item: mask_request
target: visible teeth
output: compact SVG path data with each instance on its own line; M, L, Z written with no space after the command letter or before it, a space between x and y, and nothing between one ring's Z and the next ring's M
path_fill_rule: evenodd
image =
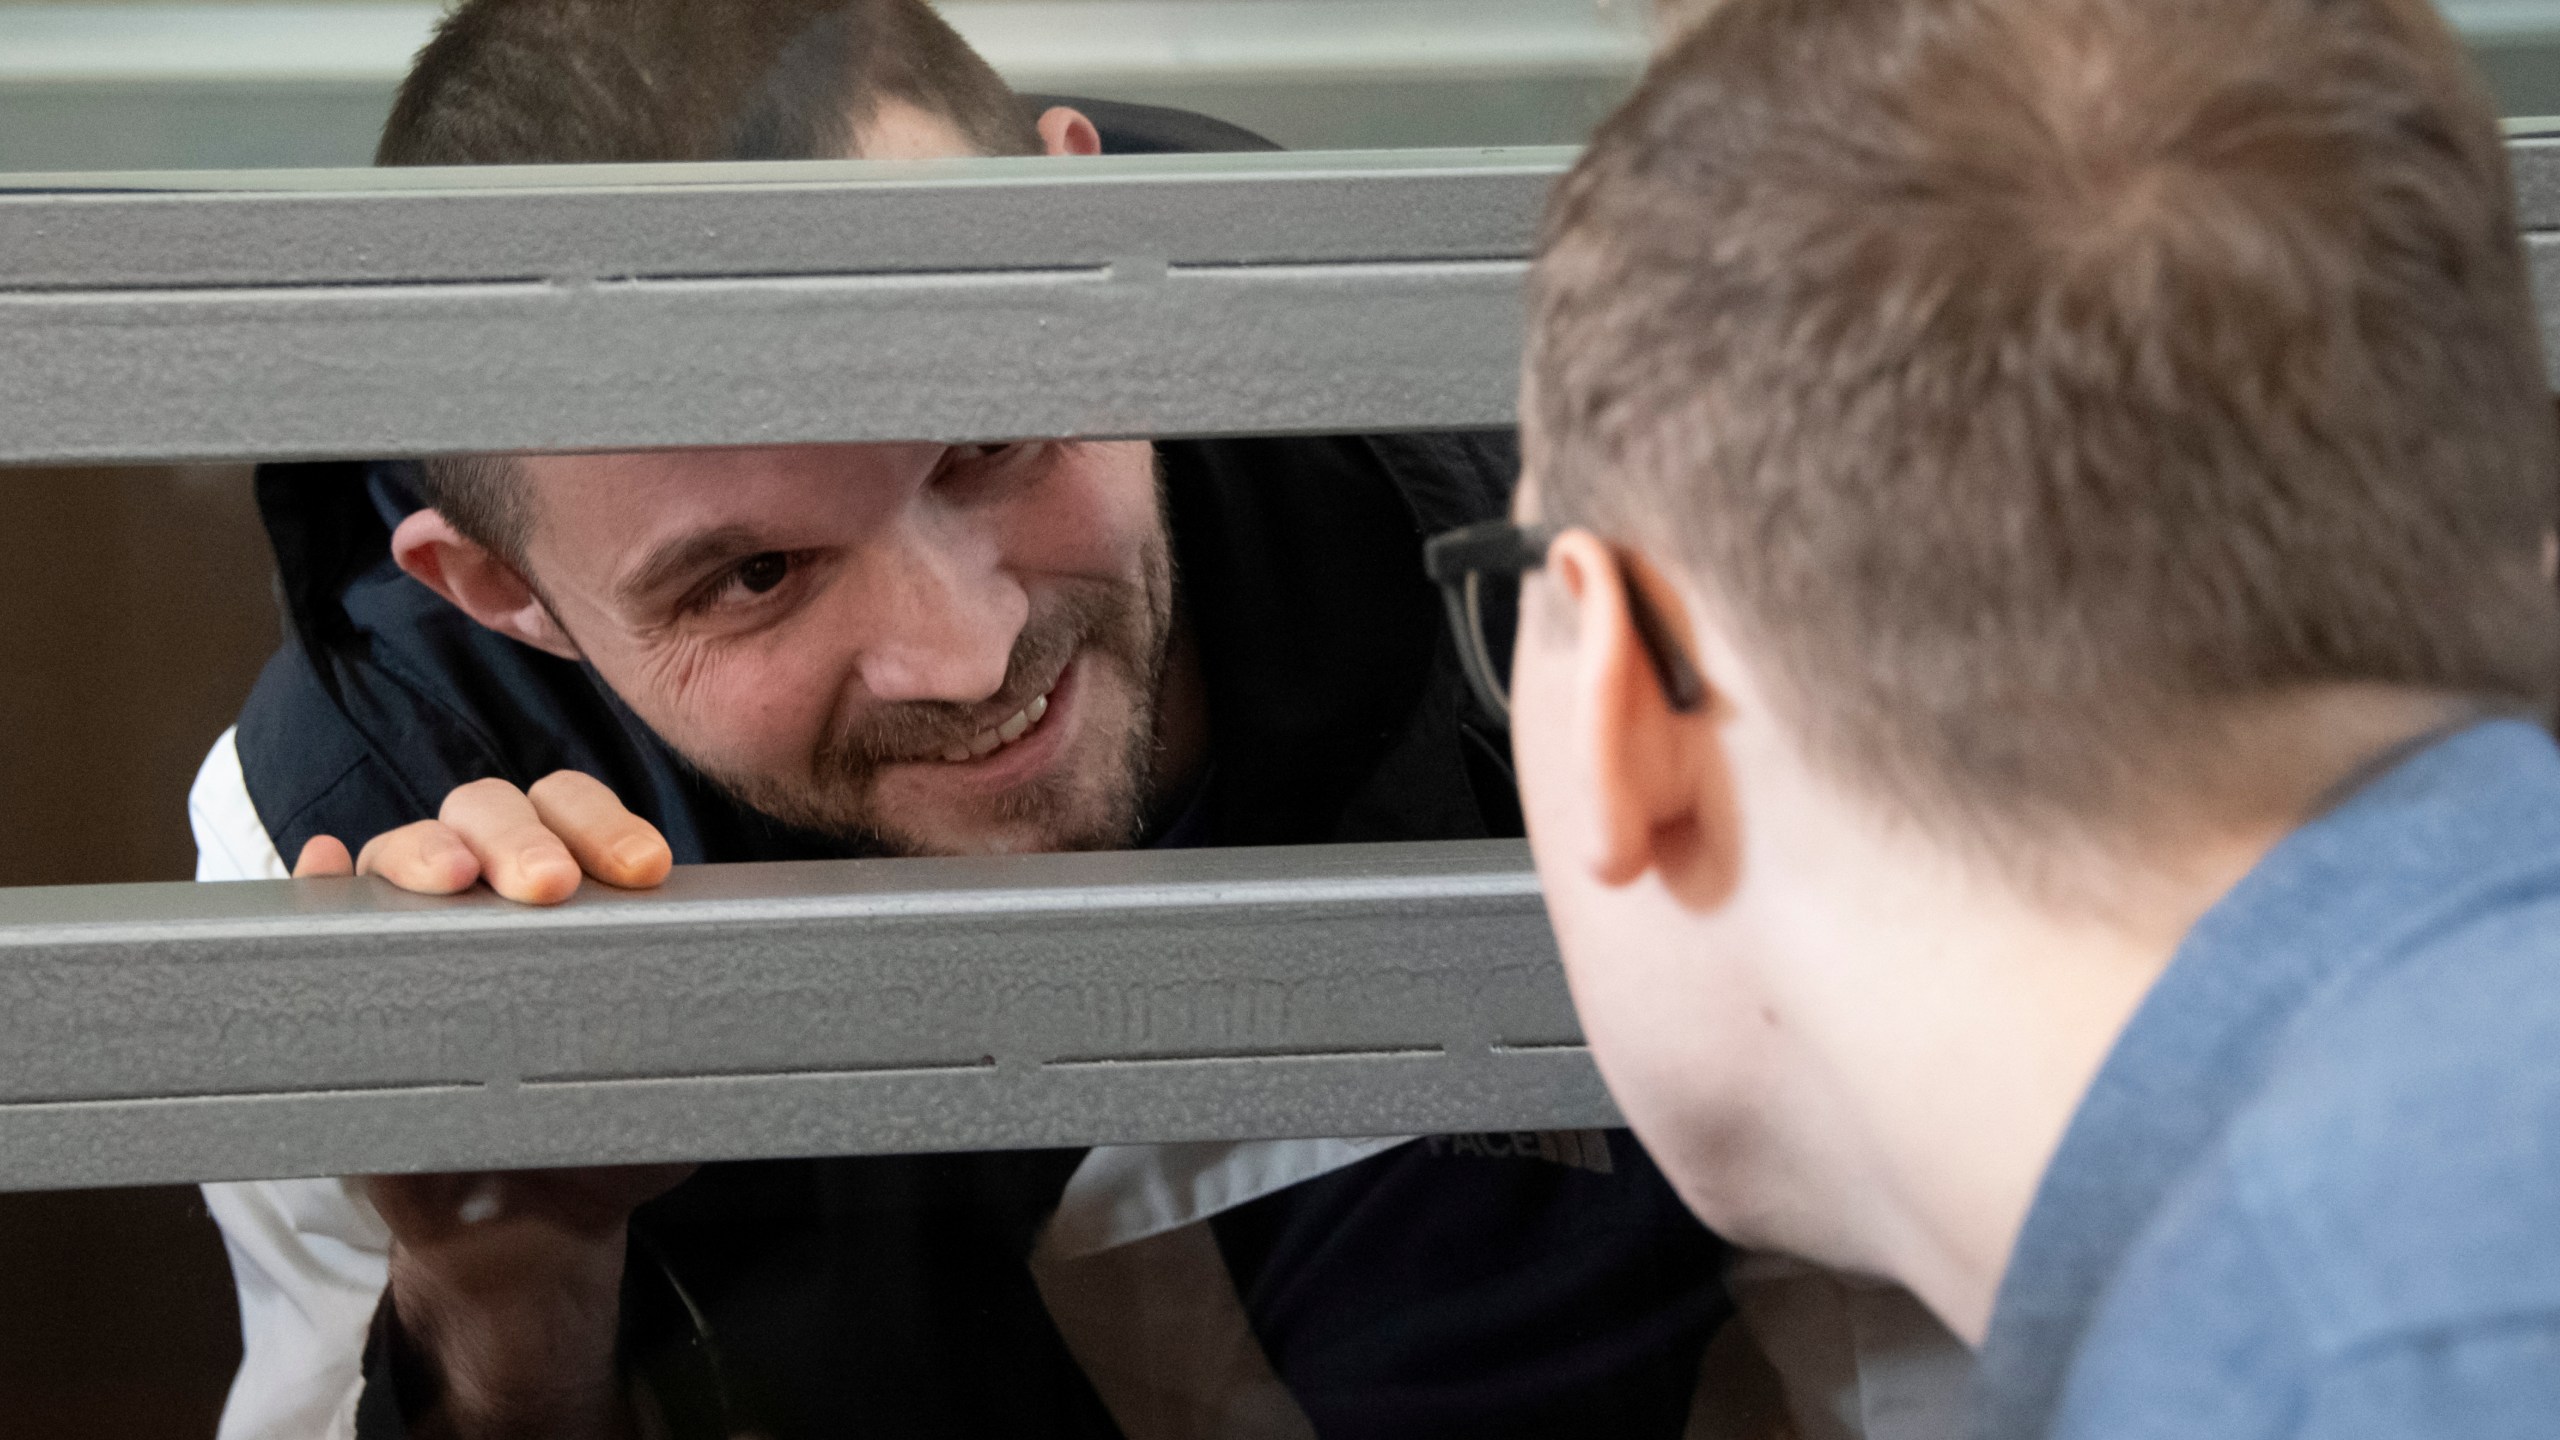
M942 753L941 757L945 762L957 764L980 758L1018 739L1044 718L1050 707L1049 697L1043 693L998 726L979 733L964 744L955 744Z

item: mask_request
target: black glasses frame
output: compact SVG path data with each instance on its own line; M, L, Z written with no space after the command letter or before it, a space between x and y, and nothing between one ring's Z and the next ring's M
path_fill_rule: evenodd
M1468 680L1479 701L1493 717L1508 725L1510 706L1483 625L1481 599L1485 575L1520 577L1542 567L1560 527L1489 521L1454 529L1428 539L1424 551L1425 572L1440 586ZM1693 713L1704 705L1709 691L1697 670L1620 560L1620 570L1633 625L1673 712Z

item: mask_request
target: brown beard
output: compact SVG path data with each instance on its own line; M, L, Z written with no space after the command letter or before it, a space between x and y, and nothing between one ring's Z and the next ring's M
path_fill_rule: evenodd
M1125 849L1137 843L1154 806L1162 687L1171 647L1174 585L1168 544L1160 526L1142 556L1140 574L1132 581L1078 581L1039 603L1012 648L1003 685L993 699L982 703L913 702L877 707L820 741L805 784L742 776L710 776L747 806L797 828L827 836L867 855L910 856L938 853L920 837L891 826L881 817L874 789L883 769L931 760L1007 718L1054 685L1070 662L1120 671L1134 698L1134 713L1113 773L1103 778L1109 797L1102 811L1052 831L1042 848L1053 850ZM1065 815L1079 777L1049 776L1002 795L987 817L1001 823L1025 824Z

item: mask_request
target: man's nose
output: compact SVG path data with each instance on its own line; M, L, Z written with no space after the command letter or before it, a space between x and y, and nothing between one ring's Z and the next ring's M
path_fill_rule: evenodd
M1029 614L1028 597L999 567L966 553L974 547L936 542L935 537L910 532L865 548L853 561L860 573L847 589L861 643L858 672L865 690L875 699L890 702L934 701L974 704L994 697L1003 687L1014 647Z

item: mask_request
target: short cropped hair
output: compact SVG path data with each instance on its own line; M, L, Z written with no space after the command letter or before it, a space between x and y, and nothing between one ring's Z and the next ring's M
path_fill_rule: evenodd
M977 150L993 155L1039 153L1042 145L1029 112L1001 78L924 0L466 0L443 21L404 81L376 154L381 165L603 163L844 158L882 100L897 99L952 121Z
M1043 148L1032 115L996 72L923 0L467 0L443 20L403 84L376 152L384 166L609 163L846 158L883 101L895 99L951 121L975 150L988 155L1038 154ZM511 463L500 459L438 458L423 465L425 498L463 533L520 563L529 522Z
M1774 703L1815 764L1907 821L2004 851L2058 832L2113 842L2209 789L2216 718L2332 684L2398 687L2548 714L2560 672L2560 613L2541 568L2560 455L2500 129L2454 42L2426 0L1724 0L1696 16L1558 189L1534 272L1524 420L1527 461L1549 520L1588 524L1675 563L1774 682Z

